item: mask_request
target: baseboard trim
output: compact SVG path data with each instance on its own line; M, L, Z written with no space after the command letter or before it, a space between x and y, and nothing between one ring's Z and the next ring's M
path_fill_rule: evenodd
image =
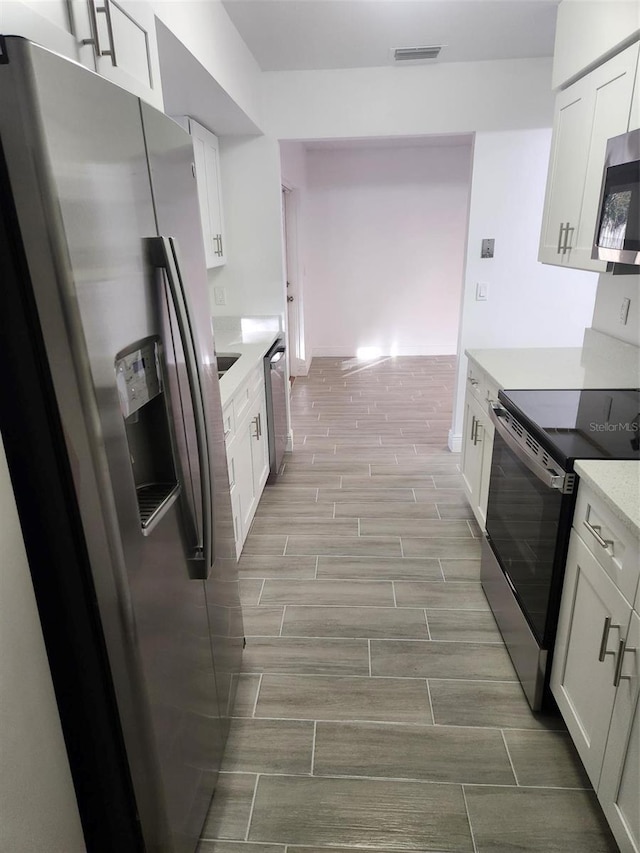
M449 430L448 437L448 446L451 452L457 453L462 451L462 435L454 433L453 430Z
M380 352L375 357L380 358L398 356L456 356L456 345L425 346L421 345L411 346L380 348ZM356 354L353 346L326 346L326 347L313 347L313 357L333 357L356 358Z

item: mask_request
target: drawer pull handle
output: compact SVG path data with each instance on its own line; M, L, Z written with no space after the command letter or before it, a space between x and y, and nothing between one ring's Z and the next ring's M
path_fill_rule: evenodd
M612 617L606 617L604 621L603 631L601 641L598 661L603 663L606 655L611 655L615 657L616 652L607 651L607 647L609 635L611 628L619 629L620 625L612 624Z
M613 683L613 687L618 687L621 680L632 680L633 676L628 675L624 676L621 673L624 660L624 656L626 652L631 652L635 654L639 651L635 648L629 648L625 647L625 640L620 640L618 652L618 658L616 665Z
M231 427L230 427L224 430L224 437L226 440L226 438L231 432Z
M602 537L601 532L601 527L598 525L594 525L590 524L588 520L584 519L583 523L586 528L592 535L596 540L601 547L607 549L609 545L613 549L614 542L611 540L607 540Z

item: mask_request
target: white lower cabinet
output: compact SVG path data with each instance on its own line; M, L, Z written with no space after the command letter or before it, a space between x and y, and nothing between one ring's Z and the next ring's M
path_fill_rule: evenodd
M580 488L568 554L551 679L551 689L622 853L640 853L640 616L633 606L640 570L637 539L627 530L611 533L610 511L587 490ZM622 566L635 568L635 583L628 573L616 570L615 561L619 558ZM584 512L588 507L591 521L585 525Z
M485 527L492 453L494 429L489 417L488 410L489 400L497 398L497 389L492 387L490 381L475 367L470 366L467 381L467 390L465 400L465 413L463 425L462 456L462 471L463 483L467 499L481 528Z
M598 797L622 853L638 853L640 849L640 629L640 615L634 611L631 619L621 666L611 722L598 789Z
M551 681L552 691L594 788L598 785L616 691L614 680L620 644L626 638L632 607L625 599L579 536L574 530L571 536Z
M257 369L237 390L233 398L225 407L223 414L227 451L228 468L237 556L239 557L247 536L269 473L269 460L266 415L266 401L264 381L261 369Z

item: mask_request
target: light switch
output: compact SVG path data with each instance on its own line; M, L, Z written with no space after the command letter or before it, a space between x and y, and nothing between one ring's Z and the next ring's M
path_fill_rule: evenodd
M226 305L226 291L224 287L219 286L214 288L214 300L216 305L222 306Z
M486 283L478 282L476 288L476 301L487 301L488 297L488 284Z

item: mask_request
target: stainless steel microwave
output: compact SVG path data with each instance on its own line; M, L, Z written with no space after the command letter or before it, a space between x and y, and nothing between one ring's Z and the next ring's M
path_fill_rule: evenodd
M594 239L592 258L617 263L640 265L640 129L608 139L598 218Z

